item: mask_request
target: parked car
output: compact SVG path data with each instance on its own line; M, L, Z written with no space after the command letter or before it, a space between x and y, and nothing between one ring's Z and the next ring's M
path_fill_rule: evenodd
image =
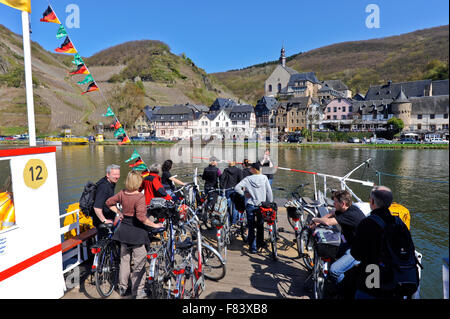
M392 141L382 138L375 138L377 139L373 139L372 142L374 144L391 144L392 142Z
M441 138L432 138L431 140L430 138L430 143L435 144L449 144L449 141L445 140L444 140Z
M294 135L289 135L287 138L286 142L291 143L302 143L303 139L302 137Z
M134 136L130 137L131 140L136 141L144 141L147 139L144 137L137 136Z
M419 144L420 142L412 138L403 138L399 140L398 143L403 144Z
M359 138L354 137L350 137L348 140L348 143L359 143L361 142Z

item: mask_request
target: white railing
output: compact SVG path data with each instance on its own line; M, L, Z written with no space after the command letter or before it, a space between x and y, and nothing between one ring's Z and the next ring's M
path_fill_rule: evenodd
M83 256L87 256L87 247L85 242L63 253L63 266L64 268L64 263L76 256L77 258L76 262L67 266L63 270L63 275L67 273L75 268L85 261L82 256L82 248L83 250ZM68 232L76 228L76 235L78 236L80 233L80 225L79 214L80 210L79 209L72 211L59 216L62 221L68 216L75 214L76 216L76 221L68 225L64 226L60 228L60 235L64 236L63 235ZM64 286L64 290L67 290L66 286Z

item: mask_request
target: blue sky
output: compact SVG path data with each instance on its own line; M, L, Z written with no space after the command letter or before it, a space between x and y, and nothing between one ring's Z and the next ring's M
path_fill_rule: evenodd
M69 36L82 56L89 56L101 50L127 41L144 39L161 40L169 45L173 53L178 54L183 52L208 73L237 69L264 62L278 59L282 44L284 44L287 56L339 42L369 39L395 35L449 23L449 4L447 0L411 0L381 1L369 0L317 1L285 0L281 2L264 0L229 0L225 1L205 0L180 1L176 0L129 1L105 0L52 0L51 3L63 25L70 14L65 12L68 4L77 4L80 10L80 28L67 28ZM38 22L48 4L48 0L32 0L32 39L51 51L63 42L54 37L58 28L56 24ZM22 34L20 12L0 4L0 23L14 32ZM380 10L380 28L367 28L365 22L368 15L365 10L369 4L377 4Z

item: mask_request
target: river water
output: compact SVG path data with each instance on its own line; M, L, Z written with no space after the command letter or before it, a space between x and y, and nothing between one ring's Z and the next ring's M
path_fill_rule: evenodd
M317 149L287 147L278 149L272 148L272 157L278 166L333 175L342 176L371 157L369 168L360 168L351 177L357 179L369 180L379 183L376 171L412 178L403 178L386 175L381 175L381 184L388 186L394 191L394 200L408 208L411 214L411 229L416 249L423 254L424 269L422 275L421 298L442 298L442 258L448 256L449 240L449 150L400 149L396 150L353 148L355 149L333 149L329 148ZM89 180L95 181L104 176L106 166L114 163L122 166L121 177L116 188L116 192L122 188L129 168L125 162L136 149L148 165L155 162L161 163L170 158L176 162L171 172L184 181L191 181L190 177L181 176L192 172L197 167L201 173L208 163L199 159L192 160L192 156L208 158L211 153L220 158L228 158L236 156L237 161L242 161L243 157L252 159L256 155L250 150L238 151L231 149L210 149L206 152L196 153L187 146L105 146L92 145L88 146L69 146L57 147L56 155L58 174L60 209L62 214L69 204L78 201L85 183ZM292 188L302 182L310 182L304 193L313 197L313 175L283 170L278 170L275 175L274 187ZM371 188L353 183L347 183L362 201L367 201ZM339 184L327 179L327 187L339 188ZM275 197L285 197L286 193L274 190ZM225 163L220 163L219 168L225 168ZM448 183L439 183L434 181L445 181Z

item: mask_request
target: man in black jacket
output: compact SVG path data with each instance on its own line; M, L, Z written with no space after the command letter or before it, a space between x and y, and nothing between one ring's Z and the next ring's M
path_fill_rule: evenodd
M356 259L361 261L360 268L360 275L358 279L358 289L355 296L356 299L366 299L389 298L393 297L383 293L376 288L369 287L366 283L367 279L371 272L367 272L369 265L378 265L381 259L382 228L371 218L365 218L357 227L353 245L351 249L351 255ZM389 208L393 200L393 195L390 189L384 186L376 186L371 190L370 199L371 215L377 215L387 224L393 223L395 220L391 214Z
M218 179L222 174L220 170L217 166L217 158L213 156L210 159L210 161L209 166L204 169L202 176L202 178L205 182L204 187L206 191L216 188L218 188Z
M236 162L235 161L231 161L228 168L226 168L221 176L220 180L220 184L222 189L227 189L225 193L228 203L228 207L232 207L232 213L230 217L230 221L231 225L236 224L238 217L238 212L236 208L233 204L232 199L236 196L234 188L242 179L242 170L235 166Z

